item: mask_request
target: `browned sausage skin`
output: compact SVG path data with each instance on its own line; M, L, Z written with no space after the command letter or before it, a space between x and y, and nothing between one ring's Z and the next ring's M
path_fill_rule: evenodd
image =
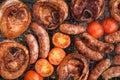
M57 76L58 80L67 80L71 79L76 80L87 80L89 72L89 64L87 60L85 59L86 58L81 55L76 53L71 53L67 55L60 64L57 69Z
M91 70L91 71L89 75L89 76L88 80L97 80L102 73L108 68L109 68L111 64L110 59L105 59L101 61Z
M78 53L82 54L91 60L93 60L97 61L102 59L103 57L104 56L100 53L96 51L94 51L87 47L78 36L76 39L75 37L75 42L74 42L76 49L80 52Z
M115 52L116 54L120 54L120 43L116 45Z
M11 41L6 41L2 43L0 43L0 66L1 64L0 68L0 72L1 76L5 79L15 79L22 75L23 73L26 69L28 65L29 61L29 54L27 48L21 44L17 42L13 41L9 40Z
M120 65L120 55L117 55L113 57L112 62L116 65Z
M38 37L39 41L38 39L39 45L39 56L42 58L46 58L48 55L50 48L50 43L49 36L45 29L36 23L35 22L31 24L31 27L32 29Z
M82 33L86 31L86 27L81 25L68 24L61 24L60 27L60 31L67 34L72 34L73 35Z
M115 32L106 36L105 35L105 40L106 42L113 43L120 42L120 31L116 31L118 32Z
M31 34L28 34L24 37L26 37L26 41L28 45L29 49L30 58L30 62L29 60L30 64L31 64L35 63L38 58L39 49L37 41L35 37Z
M108 69L104 72L103 71L102 77L104 80L108 80L115 77L119 77L120 75L120 66L115 66L117 67L112 67Z
M103 42L96 39L87 33L83 33L81 39L86 45L92 49L97 51L102 52L108 53L113 51L114 49L114 45L112 44Z

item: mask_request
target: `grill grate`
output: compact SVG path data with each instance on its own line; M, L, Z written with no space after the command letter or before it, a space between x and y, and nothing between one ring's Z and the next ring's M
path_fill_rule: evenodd
M27 28L29 29L20 36L19 37L14 39L15 40L21 43L22 43L22 44L27 46L25 38L25 34L29 33L34 34L30 28ZM87 24L85 22L81 23L80 22L76 22L71 15L70 11L69 10L69 14L67 18L64 22L65 23L80 24L82 24L86 26ZM106 4L105 12L104 13L98 20L99 22L103 21L101 20L107 17L110 17L110 13L108 12L110 12L108 6L108 1L110 0L105 0ZM32 8L33 4L38 0L20 0L23 1L30 9L32 13ZM75 48L73 43L72 42L71 44L70 47L69 47L66 49L64 50L68 53L73 52L77 52ZM46 80L56 80L56 70L55 70L53 74L51 74L53 75L44 79ZM48 31L50 38L51 39L53 34L59 31L59 29L56 29L52 31ZM108 54L105 54L105 59L106 57L111 58L115 55L113 51L112 53ZM92 69L97 62L91 61L90 62L90 71ZM0 41L1 41L8 39L4 37L1 33L0 31ZM28 70L30 70L30 69L34 70L34 65L29 65L26 71L25 72ZM24 75L25 73L17 79L15 80L23 80ZM74 40L74 37L76 36L70 35L71 39L71 42L75 41ZM64 0L66 1L69 6L71 1L71 0ZM120 78L113 78L115 79L111 79L114 80L120 80ZM51 41L51 48L55 47L53 45ZM5 0L0 0L0 4L1 3ZM103 37L99 40L104 40L104 37ZM4 80L1 76L0 79L0 80ZM55 68L56 69L57 67L58 66L54 66ZM100 77L98 80L102 80ZM120 26L120 23L119 24Z

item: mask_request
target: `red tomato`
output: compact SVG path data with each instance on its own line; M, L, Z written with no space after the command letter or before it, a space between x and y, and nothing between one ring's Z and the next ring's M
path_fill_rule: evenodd
M42 77L36 72L32 70L29 71L28 70L24 77L24 80L43 80L43 77Z
M107 34L110 34L116 32L118 29L118 22L112 18L107 18L103 20L102 23L104 30Z
M93 22L89 24L87 30L90 35L96 38L101 38L99 37L103 36L104 32L104 30L102 26L97 22Z

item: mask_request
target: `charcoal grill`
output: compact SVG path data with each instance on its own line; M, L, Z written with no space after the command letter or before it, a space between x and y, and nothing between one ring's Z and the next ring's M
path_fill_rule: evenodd
M87 26L87 23L83 22L82 23L80 22L75 21L70 12L70 4L71 0L65 0L69 7L69 14L67 18L64 22L65 23L80 24ZM27 46L26 42L25 37L26 34L30 33L36 36L34 32L33 34L33 32L29 27L23 34L16 38L14 40L19 42L26 46ZM73 41L74 43L74 38L79 35L72 36L74 35L70 35L71 39L71 43L72 42L69 47L64 50L68 53L73 52L77 52L76 48L74 46ZM97 21L99 21L101 24L102 19L107 18L105 17L110 17L110 13L108 5L108 1L110 0L105 0L106 4L105 12L104 13ZM32 8L33 4L38 0L20 0L23 2L28 6L32 13ZM14 80L25 80L23 79L24 77L25 72L32 69L33 71L34 69L34 63L33 65L29 65L27 69L26 70L23 75L16 79ZM55 70L53 74L49 77L45 78L45 80L57 80L56 77L56 70L57 66L53 66L55 67ZM49 31L46 31L49 33L50 39L50 41L54 33L58 32L59 31L58 27L57 29ZM115 56L114 50L113 52L109 53L110 54L105 54L104 58L110 58L110 59L114 56ZM91 61L90 62L90 70L93 68L96 63L97 63L99 62ZM2 35L0 31L0 41L6 40L7 38ZM114 78L111 80L120 80L120 78ZM54 46L51 41L51 48L55 47ZM101 38L99 39L103 41L104 41L104 37L103 37ZM1 77L0 75L0 80L5 80ZM5 0L0 0L0 4L1 3ZM101 76L98 80L102 80ZM34 21L33 18L32 21ZM112 66L114 66L113 64ZM120 26L120 23L119 24Z

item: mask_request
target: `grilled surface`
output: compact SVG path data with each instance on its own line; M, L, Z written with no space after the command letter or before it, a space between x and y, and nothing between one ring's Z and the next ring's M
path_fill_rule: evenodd
M15 38L15 40L21 43L22 43L22 44L27 46L27 44L25 38L25 34L32 33L34 35L36 34L34 33L33 32L30 27L29 27L27 31L26 31L21 35L17 38ZM64 22L65 23L77 24L81 24L86 26L87 24L85 22L81 23L74 20L69 10L69 14L67 18ZM104 13L104 14L97 20L101 22L102 20L103 19L110 16L110 15L109 11L110 13L108 6L108 1L110 0L105 0L106 4L105 12ZM33 4L38 0L20 0L23 2L30 8L30 9L32 13L32 8ZM70 53L74 51L75 52L77 52L76 48L74 47L74 43L72 43L69 45L71 46L64 50L68 53ZM60 30L58 28L52 31L48 31L50 38L51 39L54 33L58 32ZM52 76L46 78L45 80L56 80L56 72L54 72ZM112 58L115 54L116 53L112 52L109 54L105 54L105 57L110 58ZM90 61L90 70L94 67L94 63L95 64L98 62ZM7 38L2 35L0 31L0 41L6 40ZM30 65L27 69L26 71L32 69L34 69L34 65ZM76 36L72 35L70 35L71 39L71 42L74 42L74 39L77 35ZM17 79L15 80L23 80L24 74ZM71 0L64 0L66 1L69 6L71 1ZM119 80L120 78L115 78L112 80ZM55 47L52 45L54 44L49 44L51 45L51 48ZM0 3L4 1L5 0L0 0ZM4 80L1 76L0 79L0 80ZM102 40L104 40L104 38L99 39ZM103 80L101 78L97 80ZM32 21L34 21L33 18ZM56 70L56 65L55 68Z

